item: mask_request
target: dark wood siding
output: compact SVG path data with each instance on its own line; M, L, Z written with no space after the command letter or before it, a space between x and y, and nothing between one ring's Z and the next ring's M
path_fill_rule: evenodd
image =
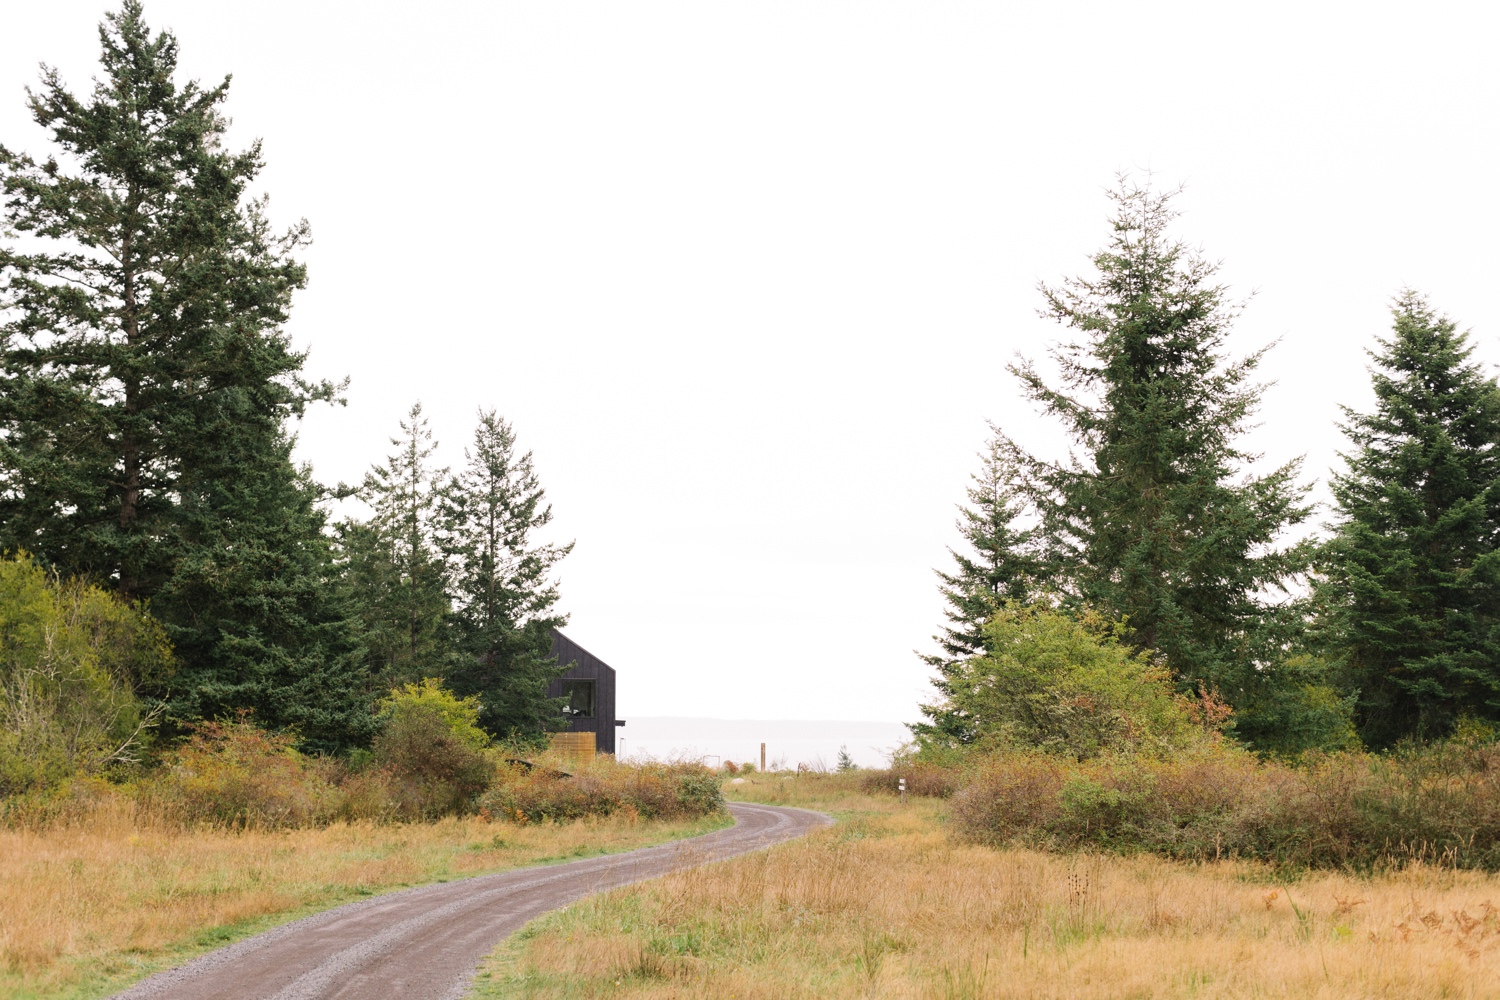
M548 697L561 697L566 680L592 680L595 684L595 713L592 719L571 717L566 720L565 730L575 732L595 732L597 751L613 754L615 750L616 710L616 672L612 667L555 629L552 634L552 654L560 665L566 668L563 674L549 684Z

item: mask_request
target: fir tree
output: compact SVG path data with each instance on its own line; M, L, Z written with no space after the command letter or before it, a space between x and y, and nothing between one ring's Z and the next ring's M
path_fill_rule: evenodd
M1052 388L1030 361L1012 367L1029 396L1063 424L1078 448L1068 462L1040 462L1015 449L1040 514L1055 583L1070 604L1127 620L1133 648L1158 650L1185 686L1216 685L1228 696L1265 676L1254 669L1273 649L1267 632L1275 617L1262 595L1284 584L1306 561L1301 549L1275 549L1277 536L1309 514L1296 460L1259 477L1244 471L1256 458L1237 445L1261 388L1250 381L1264 350L1234 361L1223 350L1233 316L1224 287L1213 282L1216 266L1168 235L1171 196L1123 183L1111 196L1117 207L1110 244L1092 258L1097 275L1043 288L1047 315L1082 335L1052 352L1061 372L1061 388Z
M175 651L185 666L165 690L173 720L222 717L244 707L252 710L255 722L272 728L294 730L306 751L329 752L367 744L375 732L367 675L360 657L353 608L339 593L324 514L314 503L320 492L307 469L296 470L290 458L292 440L282 437L275 448L234 449L235 461L184 483L177 538L182 555L150 607L167 621Z
M1363 739L1383 748L1405 737L1429 738L1447 734L1460 714L1500 721L1500 439L1500 387L1474 363L1468 336L1409 290L1395 300L1393 334L1372 354L1376 409L1367 415L1346 407L1344 430L1354 449L1344 456L1346 470L1332 481L1337 511L1318 592L1324 611L1323 630L1359 693L1357 721Z
M970 506L961 506L956 527L971 551L949 551L957 565L952 572L938 571L948 624L935 639L941 652L921 656L935 672L934 682L940 700L920 708L929 721L909 726L922 742L970 743L976 735L972 723L952 699L952 681L967 660L985 652L985 625L1008 600L1024 604L1036 598L1043 566L1035 549L1036 528L1016 526L1027 508L1017 470L1002 435L994 433L981 456L981 467L967 491Z
M448 490L443 543L454 564L452 632L458 660L449 680L455 691L482 697L482 725L495 736L534 737L554 727L561 714L561 700L546 697L547 683L561 672L550 652L552 630L566 624L566 617L555 610L560 595L551 571L573 546L538 543L532 534L551 522L552 512L537 478L531 452L517 455L514 429L493 411L480 411L472 447L466 450L466 465Z
M51 133L55 153L41 161L0 146L0 174L8 226L24 242L0 248L0 549L24 548L58 569L106 583L127 600L152 599L184 661L172 687L175 707L204 713L251 707L269 724L304 724L304 738L338 746L360 739L360 705L349 696L349 637L343 613L321 597L328 567L314 485L290 462L286 425L314 401L333 399L338 387L302 379L303 356L280 329L306 271L291 255L309 239L305 222L277 234L247 190L262 167L259 144L237 153L222 148L228 78L212 89L174 81L178 44L170 33L151 34L137 0L129 0L100 27L103 72L87 101L70 94L54 69L43 69L41 90L28 94L32 116ZM295 713L281 713L278 690L306 687Z
M366 475L361 494L373 510L368 522L344 522L339 528L341 557L346 592L359 611L366 665L378 688L387 689L446 674L453 661L444 624L451 607L447 592L447 569L435 537L449 469L434 467L430 461L437 447L419 402L400 423L401 436L389 439L398 449Z

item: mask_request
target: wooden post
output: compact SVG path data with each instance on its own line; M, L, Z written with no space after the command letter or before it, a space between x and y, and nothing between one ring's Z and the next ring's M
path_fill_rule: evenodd
M906 779L903 777L899 779L899 786L900 800L902 804L905 804L906 798Z
M763 774L766 769L766 745L763 741L760 745L760 770Z

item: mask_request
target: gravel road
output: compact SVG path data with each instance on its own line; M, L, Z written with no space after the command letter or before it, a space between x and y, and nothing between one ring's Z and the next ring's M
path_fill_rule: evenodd
M710 834L630 852L431 885L368 899L305 918L205 955L181 967L156 974L117 996L115 1000L265 1000L305 1000L333 998L436 1000L462 997L479 963L500 940L539 915L596 892L751 851L798 836L832 821L825 815L798 809L736 803L728 805L737 825Z

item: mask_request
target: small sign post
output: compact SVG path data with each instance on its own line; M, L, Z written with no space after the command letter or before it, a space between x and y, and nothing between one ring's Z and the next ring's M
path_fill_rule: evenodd
M900 800L903 805L906 801L906 779L903 777L899 779L899 788Z

